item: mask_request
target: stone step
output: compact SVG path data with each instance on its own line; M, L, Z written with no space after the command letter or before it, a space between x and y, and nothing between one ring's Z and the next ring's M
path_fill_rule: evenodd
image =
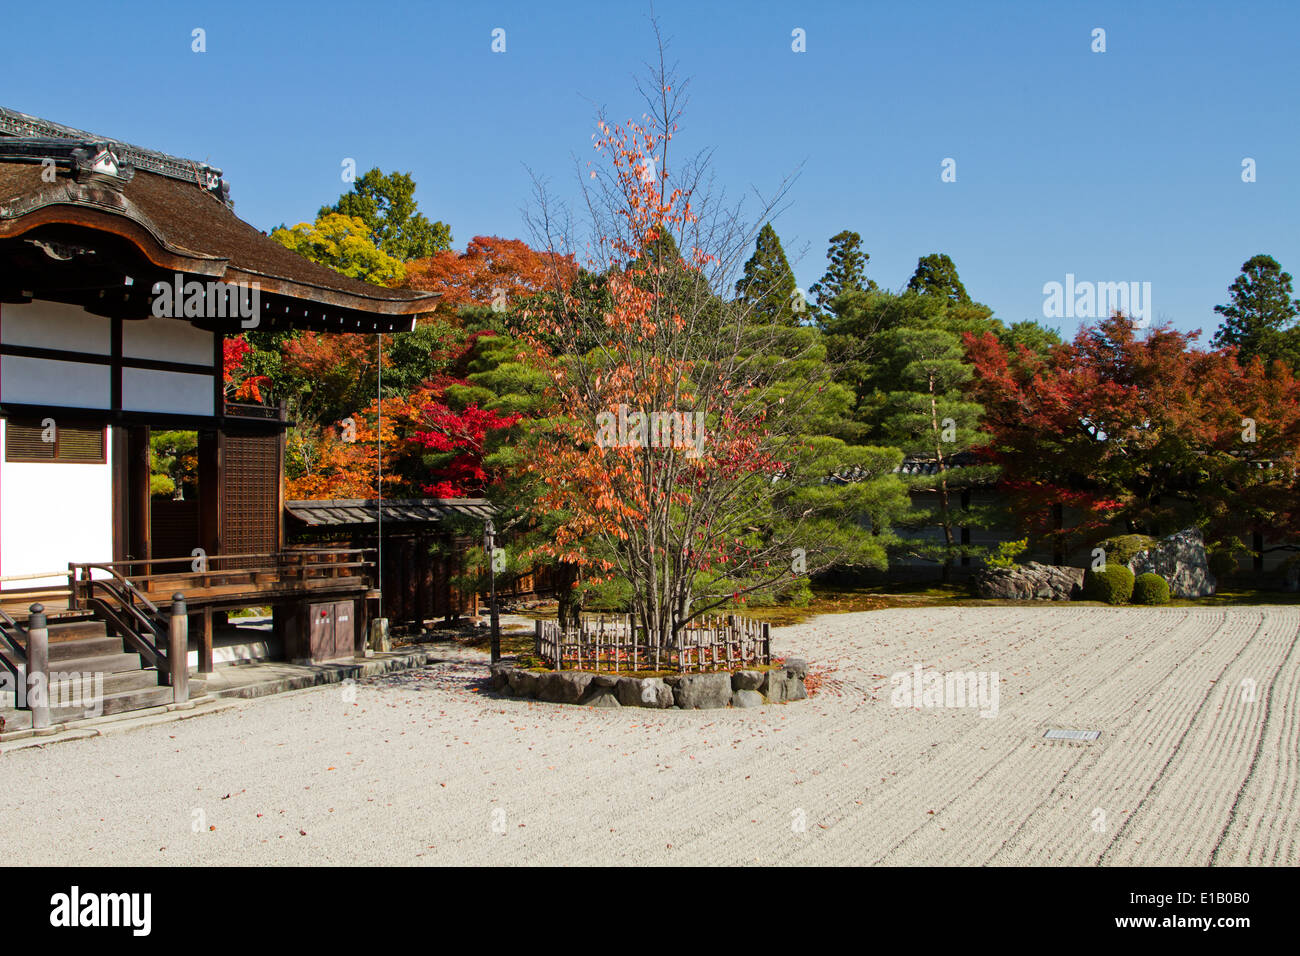
M81 705L50 708L50 717L52 724L82 719L89 717L110 715L172 703L173 695L171 687L155 687L131 690L113 694L105 694L97 707L88 707Z
M157 672L152 670L138 672L155 682L145 686L108 692L108 677L105 681L105 691L99 706L81 704L51 707L50 711L52 724L73 722L92 717L126 713L132 711L167 705L174 701L172 687L156 685ZM0 708L0 717L5 717L5 733L31 728L31 711L24 709ZM205 681L191 677L189 684L189 698L193 700L206 695Z
M61 641L86 639L107 636L107 631L104 621L93 620L75 621L63 623L49 623L48 628L48 640L51 645Z
M139 654L129 653L118 653L59 660L57 669L52 660L50 669L70 672L87 671L110 673L117 673L129 671L137 671L141 669L141 659Z
M129 691L154 688L160 686L158 672L153 669L139 669L127 671L103 674L102 691L106 695ZM83 676L50 681L50 695L52 699L66 688L85 687ZM61 672L52 668L51 673L56 674Z
M47 651L52 670L55 662L122 654L124 650L123 641L118 637L98 636L100 637L86 637L50 643Z

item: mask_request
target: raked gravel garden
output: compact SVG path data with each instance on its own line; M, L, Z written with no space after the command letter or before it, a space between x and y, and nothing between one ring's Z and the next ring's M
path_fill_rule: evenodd
M11 836L5 857L16 864L993 864L1300 864L1300 607L1158 607L1023 606L896 609L822 616L774 631L774 649L808 660L810 697L790 703L712 710L577 707L501 696L493 691L484 654L451 649L444 663L379 679L248 701L217 714L0 754L0 819ZM1097 731L1096 739L1055 741L1043 735L1058 730Z

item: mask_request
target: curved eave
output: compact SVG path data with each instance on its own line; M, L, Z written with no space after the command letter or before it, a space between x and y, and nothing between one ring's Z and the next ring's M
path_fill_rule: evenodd
M229 260L194 252L168 243L154 223L123 196L106 190L94 190L103 194L85 198L66 196L66 190L62 196L52 195L49 191L0 207L0 238L16 238L39 227L50 225L66 225L87 228L124 238L136 246L149 262L163 269L222 279L227 270Z
M384 287L375 286L376 296L360 295L310 282L231 266L229 259L188 250L168 241L160 228L127 197L112 190L63 183L0 207L0 238L16 238L41 226L62 225L86 228L120 237L132 243L150 263L162 269L234 283L258 283L263 292L365 315L396 317L411 316L410 323L399 323L407 328L413 327L416 315L433 311L440 295L423 291L399 296L386 296Z

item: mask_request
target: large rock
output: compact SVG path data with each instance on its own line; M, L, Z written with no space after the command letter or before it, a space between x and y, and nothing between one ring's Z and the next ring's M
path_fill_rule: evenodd
M732 686L734 691L758 691L762 686L765 676L763 672L751 670L743 670L732 673Z
M599 686L593 681L590 689L582 701L586 706L610 708L621 708L618 700L614 689L604 686Z
M620 678L616 691L619 703L624 706L655 708L669 708L675 705L673 690L661 678Z
M510 666L502 663L495 663L490 665L490 676L493 689L499 692L506 690L509 686L509 678Z
M763 696L758 690L739 690L733 691L731 703L733 707L744 708L760 706L766 703Z
M575 704L581 701L595 674L578 671L553 671L541 675L538 690L538 698L548 702Z
M1031 562L1027 564L1001 568L983 568L975 574L974 581L977 592L981 598L1066 601L1081 597L1084 569Z
M730 705L732 697L732 679L730 673L682 674L674 690L674 695L677 706L683 709L703 709L724 708Z
M508 671L508 679L510 687L517 697L535 698L538 692L539 680L539 674L520 668L513 668Z
M1167 581L1172 597L1204 597L1215 593L1217 582L1209 568L1206 550L1201 532L1194 527L1161 539L1155 547L1138 553L1129 561L1128 566L1135 575L1151 572L1159 575Z
M808 666L805 660L797 658L786 658L784 662L784 667L788 676L796 677L803 681L807 676L808 670Z
M766 673L764 684L760 690L770 703L781 703L805 699L807 694L803 680L796 671L785 667L776 667Z

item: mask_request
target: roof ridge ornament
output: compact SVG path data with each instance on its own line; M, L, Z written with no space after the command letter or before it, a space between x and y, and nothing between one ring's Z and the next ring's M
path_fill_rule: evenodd
M100 183L118 191L135 176L135 171L131 164L122 160L114 151L108 142L96 142L71 150L73 176L78 184Z
M81 144L107 144L122 163L138 169L197 184L202 189L215 195L227 205L231 207L229 184L224 181L222 170L207 164L132 145L29 115L0 106L0 148L4 145L7 137L48 139L74 141Z

